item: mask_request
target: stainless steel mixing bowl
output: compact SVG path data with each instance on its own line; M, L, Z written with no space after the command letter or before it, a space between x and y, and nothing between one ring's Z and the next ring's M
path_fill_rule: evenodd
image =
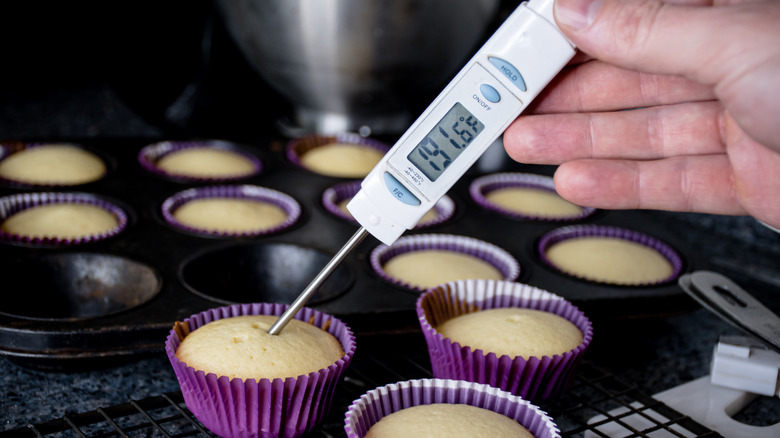
M247 60L267 83L288 99L295 109L292 125L302 131L327 134L346 131L376 134L393 134L403 132L411 123L422 100L432 98L487 37L486 31L496 18L500 0L216 0L226 28ZM274 105L274 102L258 102L258 105Z

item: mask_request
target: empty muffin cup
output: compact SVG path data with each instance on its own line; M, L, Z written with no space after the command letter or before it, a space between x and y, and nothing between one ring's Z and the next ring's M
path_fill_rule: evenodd
M526 429L536 438L549 438L560 437L560 430L549 415L528 401L510 393L488 385L456 380L442 379L419 379L393 383L368 391L350 405L345 416L345 430L348 438L363 438L374 425L384 418L403 410L419 406L438 404L460 404L484 409L507 417L517 422Z
M258 157L241 147L233 143L224 141L212 140L208 141L186 141L182 142L166 141L147 145L139 151L137 159L140 165L149 172L174 180L197 181L211 181L215 182L236 180L250 177L259 174L262 170L262 162Z
M347 182L339 183L327 188L322 195L322 204L328 212L337 217L357 224L357 222L346 208L346 205L361 188L361 181L349 181ZM444 195L420 220L415 227L417 229L429 227L443 223L450 219L455 214L455 203L449 196Z
M3 145L0 149L0 180L15 185L56 187L82 185L102 179L108 173L108 166L105 160L95 153L80 145L65 143L15 143Z
M416 304L416 310L423 333L427 342L434 378L462 380L490 385L528 400L547 399L557 396L569 388L575 372L592 340L593 332L590 320L575 306L558 295L529 285L514 282L482 280L467 280L448 283L429 290L420 296ZM494 309L506 308L528 309L556 315L576 327L581 334L581 341L574 348L560 353L537 356L512 356L463 345L441 334L437 328L446 322L463 315ZM557 329L543 332L545 336L557 336ZM515 322L525 324L521 316ZM514 339L508 338L507 343L514 343ZM522 338L516 342L524 342L529 339ZM509 336L509 332L497 336ZM483 326L489 329L488 323Z
M186 406L204 426L219 436L228 438L239 437L300 437L316 427L328 416L334 392L344 372L350 364L355 351L355 338L350 328L340 320L324 313L304 307L294 317L323 329L335 337L341 344L344 355L332 365L309 374L271 380L267 378L249 379L231 378L197 370L178 359L176 353L181 343L188 334L212 321L244 315L269 315L280 316L288 306L280 304L262 303L248 303L211 309L191 316L182 322L177 322L166 339L165 350L180 385Z
M342 133L337 135L327 136L314 135L294 139L288 142L286 149L286 156L291 163L312 172L327 176L342 178L363 178L369 173L389 150L389 146L382 142L350 133Z
M135 308L156 297L162 286L161 278L156 270L135 260L107 254L65 252L61 253L38 254L6 262L4 269L14 273L4 280L3 290L6 295L15 297L6 301L0 313L20 318L37 320L74 321L111 315Z
M582 219L591 215L595 212L594 208L578 206L567 201L559 196L555 190L553 178L548 176L526 173L496 173L477 178L469 185L469 193L473 200L482 207L508 217L519 219L549 221L569 221Z
M183 231L203 236L230 238L266 235L284 230L297 222L301 215L301 208L298 202L287 194L268 188L251 185L226 185L195 188L185 190L175 194L164 201L161 208L163 218L171 225Z
M127 227L129 220L128 213L121 207L101 197L85 193L58 193L45 192L10 195L0 198L0 239L11 242L38 245L72 245L90 243L106 239L117 235Z
M510 280L516 280L520 274L520 264L511 254L496 245L470 237L446 234L421 234L402 237L390 246L381 244L370 253L370 263L374 271L383 279L399 286L422 292L434 286L455 280L475 278Z
M540 259L548 266L560 272L580 279L599 283L623 286L650 286L668 283L675 280L682 273L683 263L681 256L670 246L658 239L637 231L613 226L597 225L573 225L552 230L542 236L538 243L537 249Z

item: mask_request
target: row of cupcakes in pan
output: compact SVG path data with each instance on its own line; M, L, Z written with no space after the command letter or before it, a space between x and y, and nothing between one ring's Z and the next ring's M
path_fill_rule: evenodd
M662 241L636 231L611 226L573 225L554 229L544 234L538 242L537 253L543 262L567 274L590 281L635 286L658 284L674 280L682 270L682 259L676 251ZM387 280L401 286L422 291L434 285L459 279L478 278L501 280L516 280L522 268L511 254L496 245L472 237L443 234L417 234L403 237L392 245L380 245L370 254L370 263L376 273ZM47 192L17 194L0 198L0 237L6 241L28 244L65 245L95 242L118 235L130 222L130 214L120 204L92 194ZM296 223L301 215L301 207L293 198L279 191L251 185L215 186L187 189L168 198L162 203L161 213L165 220L177 229L198 235L217 236L256 236L280 231Z
M469 429L481 436L525 436L541 438L561 436L554 420L531 402L555 398L567 390L593 336L593 327L587 316L572 304L553 293L524 284L505 281L471 280L447 283L427 290L417 301L417 311L430 356L433 378L396 382L369 391L354 401L345 413L345 431L350 438L373 437L419 436L420 429L429 437L470 436ZM356 340L348 326L335 317L304 307L278 336L267 334L269 327L286 308L285 304L253 303L210 309L176 323L165 341L165 350L181 388L187 408L209 429L222 437L301 437L320 425L329 412L333 396L356 351Z
M611 226L587 225L572 225L554 229L542 235L538 242L537 253L542 262L565 273L585 280L622 285L638 286L658 284L674 280L682 270L682 258L673 248L659 240L640 232ZM498 246L475 238L445 234L417 234L403 237L392 245L380 245L370 254L370 263L376 273L387 280L404 287L422 291L434 285L459 279L478 278L501 280L516 280L522 268L513 256ZM8 242L49 245L70 245L100 241L120 234L130 224L131 216L118 202L91 194L46 192L17 194L0 198L0 238ZM301 207L295 199L279 191L253 185L195 187L179 192L164 201L161 208L162 217L176 229L197 235L230 237L263 235L283 230L296 223L301 215Z
M17 143L0 143L0 181L13 185L58 187L83 185L103 179L117 163L113 163L105 154L82 145L66 143ZM147 171L170 180L187 182L198 181L216 182L240 180L260 174L263 170L263 162L255 152L242 145L220 140L204 140L200 141L165 141L146 145L137 153L137 162ZM307 170L325 175L346 178L364 177L379 161L389 148L385 143L353 134L346 133L332 136L319 136L305 137L288 141L286 156L291 163Z

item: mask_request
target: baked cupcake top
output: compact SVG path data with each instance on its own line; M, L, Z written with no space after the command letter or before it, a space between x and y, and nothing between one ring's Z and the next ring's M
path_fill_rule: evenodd
M326 368L340 359L344 354L341 344L333 335L313 325L293 318L278 335L268 335L268 330L279 317L270 315L245 315L216 320L198 328L187 335L176 350L176 356L183 362L197 370L231 378L252 379L256 380L295 377Z
M583 340L583 333L572 323L563 317L545 311L525 308L498 308L487 309L461 315L443 322L435 328L439 333L464 347L469 347L473 350L480 349L486 354L492 352L498 356L505 355L512 357L520 356L525 358L534 357L551 356L568 352L580 345Z
M161 208L164 219L170 224L182 230L194 233L224 237L250 236L261 235L279 231L292 225L298 220L301 214L300 205L290 196L272 189L251 185L225 185L188 189L175 194L164 201Z
M382 418L368 430L364 438L406 438L418 436L433 438L468 437L483 438L505 437L533 438L531 432L516 421L506 416L484 408L463 404L437 403L408 407L390 414Z
M543 260L549 265L567 274L590 281L617 285L636 286L658 284L675 278L681 271L682 261L678 254L666 244L649 236L631 230L606 226L573 226L551 231L540 239L539 250Z
M199 147L192 147L167 154L157 162L157 166L162 170L170 174L192 177L232 177L251 174L254 170L252 162L241 155L232 151L217 148Z
M37 185L49 185L53 186L86 184L100 179L107 173L107 167L103 160L93 153L81 147L67 144L41 144L28 147L11 154L7 158L0 160L0 178L24 184Z
M262 163L256 156L232 143L213 140L211 141L175 142L161 142L145 146L138 154L139 163L150 172L174 179L215 181L232 180L249 177L258 173L262 170Z
M286 212L277 205L259 200L235 198L203 198L201 199L194 199L182 205L174 211L173 215L178 222L187 226L212 232L235 233L250 232L272 228L281 225L287 218Z
M375 167L389 149L384 143L354 134L345 133L333 136L312 136L295 139L288 143L287 150L287 156L291 162L308 170L322 175L343 178L363 178Z
M430 249L404 253L390 259L383 267L386 274L394 278L402 280L418 288L427 289L451 281L466 279L487 279L500 280L504 278L503 274L493 265L475 256L455 251Z
M7 196L0 198L0 239L29 244L64 245L87 243L108 238L122 232L129 223L129 214L123 208L95 195L84 193L49 192L45 193L26 193Z
M60 203L43 205L28 208L12 215L0 224L3 232L32 239L36 238L65 239L76 239L91 235L106 233L119 226L117 218L110 212L97 205Z
M472 279L513 280L520 275L520 265L513 256L496 245L472 237L444 234L416 234L402 237L390 246L381 245L374 249L370 256L370 263L375 272L385 279L398 285L422 291L438 285L452 281Z
M471 184L469 190L474 201L483 207L503 215L515 218L549 221L573 220L585 218L593 213L596 209L579 206L564 199L556 192L553 178L548 176L526 173L513 173L509 172L492 174L475 179Z

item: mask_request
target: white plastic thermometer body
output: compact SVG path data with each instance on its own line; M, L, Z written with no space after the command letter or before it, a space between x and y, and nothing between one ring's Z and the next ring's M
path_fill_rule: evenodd
M555 24L552 9L554 0L530 0L517 8L422 114L363 181L360 190L347 206L353 217L378 240L389 245L419 221L504 131L509 125L573 57L576 49L563 35Z
M562 34L555 24L553 16L553 0L531 0L517 8L414 123L362 182L361 189L346 207L362 226L270 328L268 333L277 335L350 251L369 233L389 246L407 230L413 228L417 223L504 131L508 126L573 57L576 49Z

